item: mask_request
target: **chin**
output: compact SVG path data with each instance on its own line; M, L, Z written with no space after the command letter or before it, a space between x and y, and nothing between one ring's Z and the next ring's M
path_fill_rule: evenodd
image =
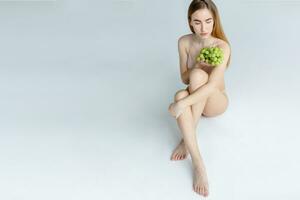
M207 34L208 35L204 37L210 37L211 35L211 33Z

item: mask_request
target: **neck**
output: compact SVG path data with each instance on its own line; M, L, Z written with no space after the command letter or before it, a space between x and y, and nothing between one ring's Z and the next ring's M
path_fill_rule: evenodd
M212 36L210 35L204 38L196 34L194 34L195 38L195 41L200 44L204 46L206 46L209 42L210 40L211 42Z

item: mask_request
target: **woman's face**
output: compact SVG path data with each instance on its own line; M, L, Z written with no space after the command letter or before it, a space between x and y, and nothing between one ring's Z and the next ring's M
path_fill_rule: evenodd
M191 21L190 23L194 30L196 34L203 38L205 38L210 37L211 33L212 33L213 29L214 20L212 15L210 11L209 10L205 8L206 9L200 9L194 12L191 17Z

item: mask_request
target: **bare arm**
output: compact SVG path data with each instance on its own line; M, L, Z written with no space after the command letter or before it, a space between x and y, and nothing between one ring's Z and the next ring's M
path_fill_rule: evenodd
M184 73L181 74L181 78L183 83L187 85L189 84L189 77L191 69L187 69Z
M185 37L183 36L178 39L178 49L179 57L180 69L181 79L184 84L189 84L189 73L190 71L187 66L187 61L188 55L186 45L187 47L187 41Z
M222 48L224 52L224 59L222 63L214 68L211 73L209 77L209 79L207 83L201 87L200 87L191 94L188 96L182 99L178 102L177 103L181 104L181 107L184 107L192 105L202 100L207 98L216 91L220 87L219 85L224 77L224 74L226 69L226 65L228 61L229 57L231 53L230 48L228 44L223 45L219 47Z
M224 54L224 59L222 63L215 67L214 68L211 73L209 77L208 83L206 84L209 84L215 87L215 88L219 88L222 87L218 84L222 84L222 80L224 79L225 72L227 67L227 63L229 59L231 52L230 46L226 43L225 43L220 46L219 47L223 50Z

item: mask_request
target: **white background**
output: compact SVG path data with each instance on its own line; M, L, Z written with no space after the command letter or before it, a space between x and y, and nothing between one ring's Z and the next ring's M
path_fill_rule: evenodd
M50 2L0 2L0 189L0 199L10 200L97 199L113 200L118 199L143 200L162 199L197 199L201 197L192 190L192 170L191 159L176 162L169 160L171 153L180 140L180 133L175 121L167 111L176 91L186 87L180 80L177 41L180 36L190 33L186 18L189 1L159 0L147 1L137 0L101 2L97 1L61 0ZM219 200L286 199L295 200L300 198L299 119L300 108L299 83L299 63L300 1L215 1L220 13L223 27L232 47L231 64L225 74L226 87L230 103L228 109L223 115L213 118L202 118L198 127L198 143L206 165L210 186L210 199Z

